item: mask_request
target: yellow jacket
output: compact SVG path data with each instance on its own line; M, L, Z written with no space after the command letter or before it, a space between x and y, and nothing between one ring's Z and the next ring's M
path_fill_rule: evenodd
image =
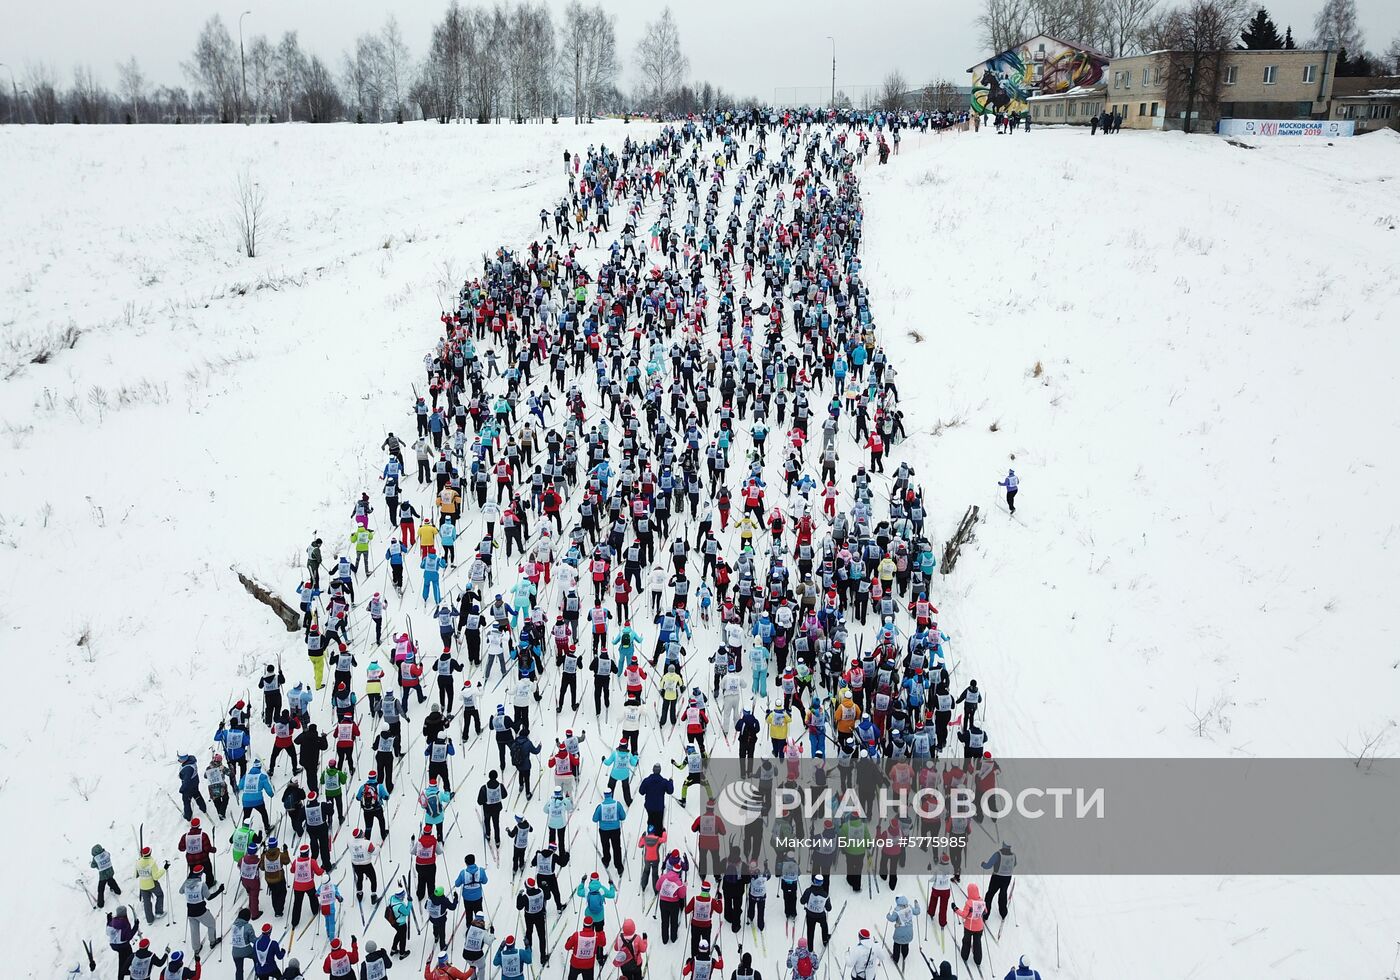
M437 527L431 524L425 523L418 528L418 540L421 547L430 547L435 546L438 533Z
M439 501L439 510L445 515L456 515L458 507L460 503L460 493L453 488L449 486L444 488L438 499Z
M165 875L165 869L152 857L140 857L136 863L135 871L141 891L151 891L157 887L157 882Z
M671 669L661 677L661 686L663 698L668 701L675 701L684 682L682 676Z

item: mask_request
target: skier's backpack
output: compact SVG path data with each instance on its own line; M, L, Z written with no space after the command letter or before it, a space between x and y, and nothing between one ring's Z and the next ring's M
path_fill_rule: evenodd
M814 974L813 962L810 956L799 956L796 962L795 968L795 972L798 977L804 978L809 978Z

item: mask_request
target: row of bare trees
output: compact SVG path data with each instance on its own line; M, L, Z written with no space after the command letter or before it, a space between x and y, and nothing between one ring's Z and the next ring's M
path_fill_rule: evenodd
M1007 50L1028 37L1044 33L1096 49L1115 57L1131 53L1139 48L1139 33L1158 5L1158 0L984 0L983 7L976 20L983 46L990 51L997 52Z
M1207 0L1204 4L1192 1L1176 6L1162 0L984 0L976 22L984 49L994 52L1005 51L1026 38L1043 33L1095 49L1114 57L1173 46L1186 18L1193 21L1215 21L1234 27L1236 36L1261 5L1255 0ZM1315 18L1311 46L1349 51L1353 57L1365 57L1378 70L1400 71L1400 37L1395 38L1384 56L1367 53L1354 0L1324 0Z
M327 121L346 118L374 122L420 117L443 120L539 120L569 110L580 120L627 107L615 83L621 70L613 17L602 5L570 0L558 29L544 0L500 1L493 6L467 6L453 0L433 27L424 58L417 62L392 15L378 30L361 34L342 56L338 71L317 55L304 51L294 31L273 40L259 33L240 44L220 15L205 22L189 59L182 65L190 86L150 86L134 57L118 66L116 91L106 89L91 66L77 67L70 87L63 89L52 66L31 63L9 91L0 91L0 121L45 123ZM677 86L680 76L670 75L662 87L663 93Z

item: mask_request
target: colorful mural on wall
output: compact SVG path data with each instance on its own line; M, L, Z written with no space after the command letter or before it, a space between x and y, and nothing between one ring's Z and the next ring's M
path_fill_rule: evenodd
M1039 35L972 68L971 110L978 113L1024 112L1030 95L1068 91L1076 87L1094 85L1101 80L1108 63L1106 59L1089 51L1071 46L1045 35Z

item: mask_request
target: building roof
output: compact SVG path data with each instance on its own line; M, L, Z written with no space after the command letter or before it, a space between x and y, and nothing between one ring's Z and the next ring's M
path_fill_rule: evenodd
M975 65L968 68L967 72L972 73L978 66L1001 55L1018 49L1039 37L1044 37L1057 42L1069 48L1082 51L1108 62L1111 56L1080 43L1069 41L1047 33L1041 32L1026 37L1009 48L999 52L994 53Z
M1306 55L1310 54L1321 55L1335 53L1329 49L1296 48L1292 49L1227 49L1219 53L1232 56L1263 55ZM1170 54L1190 54L1189 49L1175 49L1167 48L1131 55L1120 56L1111 60L1115 62L1140 58L1147 58Z
M1378 76L1376 77L1343 77L1335 78L1333 84L1333 97L1337 99L1345 99L1349 98L1362 99L1370 98L1389 99L1400 97L1400 76Z
M1076 86L1064 92L1052 93L1044 93L1031 96L1029 101L1033 101L1073 98L1084 98L1105 97L1107 90L1107 85L1101 82L1091 86Z

